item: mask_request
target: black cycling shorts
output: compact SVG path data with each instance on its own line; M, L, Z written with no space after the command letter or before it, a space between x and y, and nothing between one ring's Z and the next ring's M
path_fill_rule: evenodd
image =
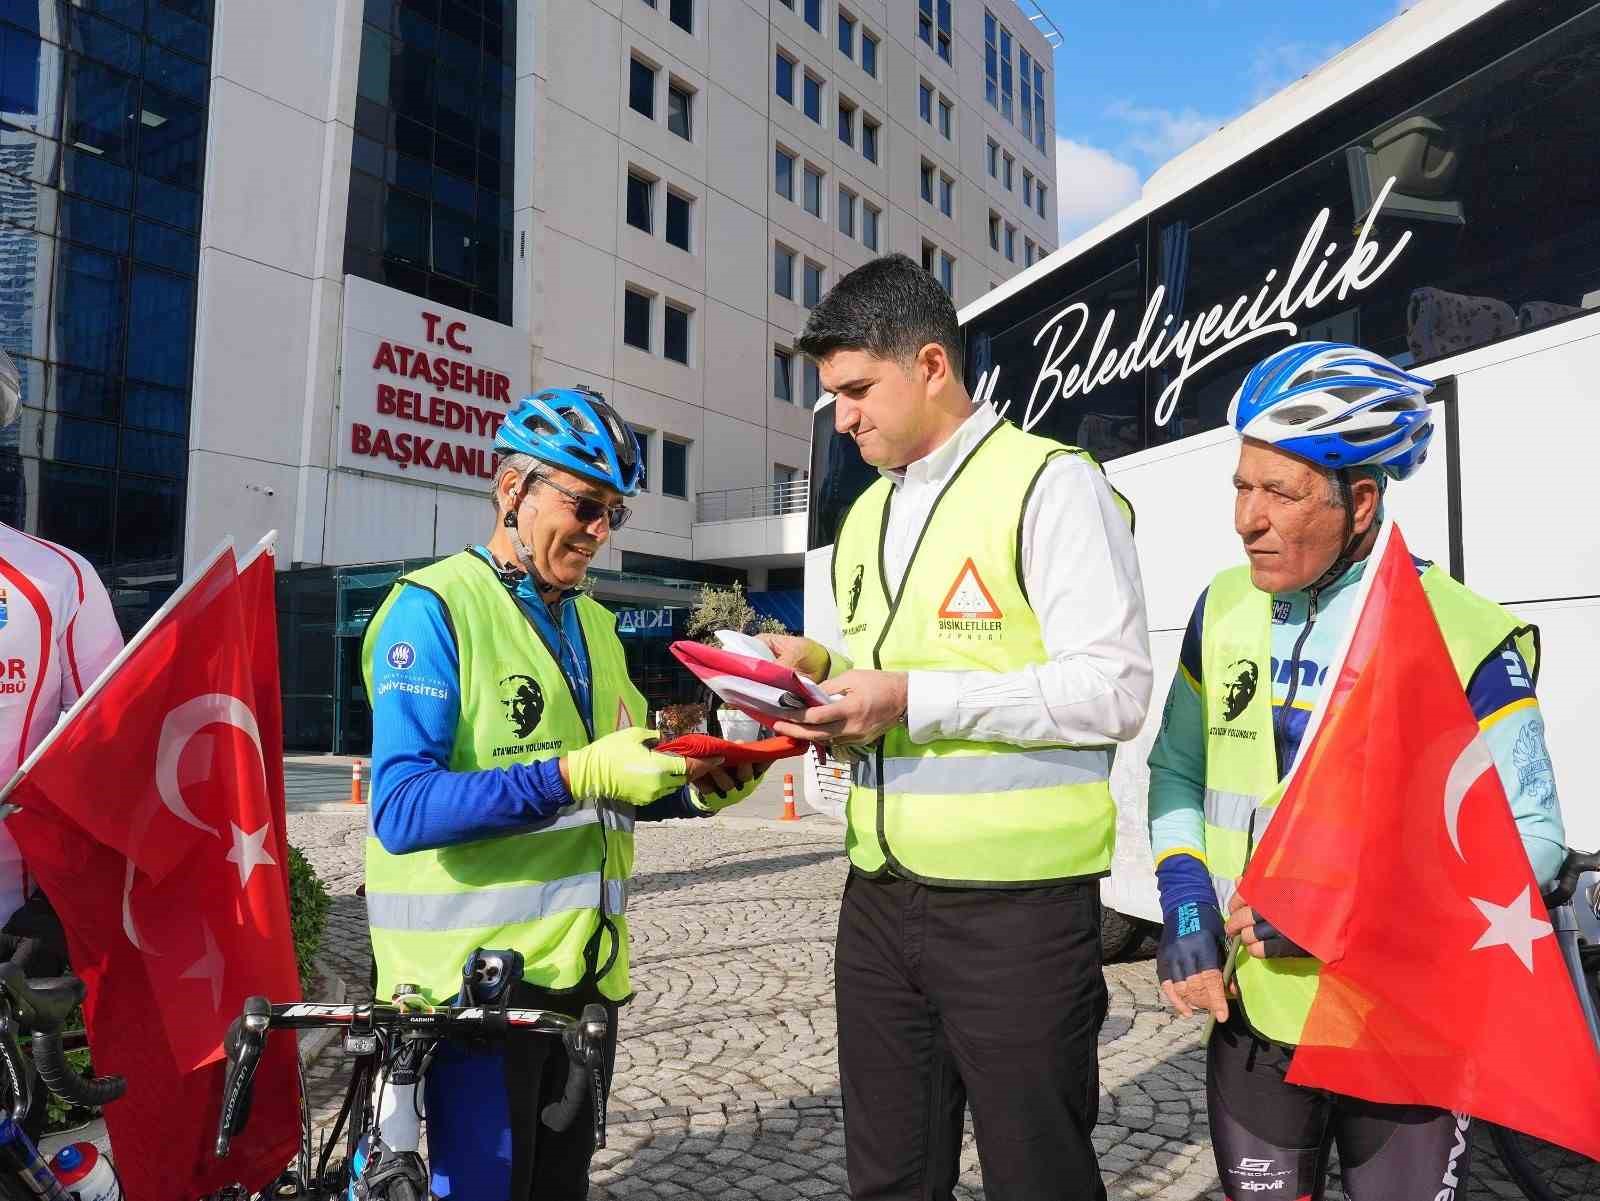
M1470 1155L1469 1117L1430 1107L1383 1105L1288 1083L1285 1078L1292 1052L1286 1047L1253 1036L1235 1008L1227 1023L1217 1027L1209 1043L1207 1087L1211 1136L1224 1194L1231 1201L1319 1201L1323 1197L1330 1149L1337 1147L1344 1189L1351 1201L1453 1201L1465 1197Z

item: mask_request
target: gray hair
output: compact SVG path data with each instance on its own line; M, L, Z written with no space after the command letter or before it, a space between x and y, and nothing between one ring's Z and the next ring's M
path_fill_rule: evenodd
M494 480L491 486L490 495L491 502L497 516L500 514L498 488L499 481L507 471L515 471L519 477L524 479L539 468L541 462L530 455L522 453L513 453L502 458L494 471Z

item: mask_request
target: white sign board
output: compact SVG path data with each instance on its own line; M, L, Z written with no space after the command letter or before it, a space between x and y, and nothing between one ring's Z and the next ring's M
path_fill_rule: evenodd
M496 461L492 440L510 407L528 391L531 351L527 332L347 274L345 278L337 466L418 482L478 490L493 477Z

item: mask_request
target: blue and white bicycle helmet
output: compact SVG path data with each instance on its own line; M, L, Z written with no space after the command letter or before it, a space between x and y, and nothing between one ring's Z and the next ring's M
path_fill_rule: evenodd
M1412 475L1425 459L1433 428L1426 398L1435 385L1431 380L1402 370L1381 356L1351 345L1331 342L1308 342L1290 345L1265 358L1249 372L1232 399L1228 421L1241 436L1261 440L1319 466L1337 471L1352 468L1369 468L1401 481Z
M526 454L542 462L608 486L627 497L637 493L643 470L638 444L632 431L600 393L581 386L573 388L547 389L520 399L502 424L495 439L495 448L508 454Z

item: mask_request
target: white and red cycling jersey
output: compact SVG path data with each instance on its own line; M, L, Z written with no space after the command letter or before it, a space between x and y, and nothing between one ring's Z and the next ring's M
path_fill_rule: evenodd
M9 780L21 763L122 648L123 642L106 590L92 566L78 553L0 523L0 780ZM4 824L0 822L0 925L24 903L31 889L19 849Z

